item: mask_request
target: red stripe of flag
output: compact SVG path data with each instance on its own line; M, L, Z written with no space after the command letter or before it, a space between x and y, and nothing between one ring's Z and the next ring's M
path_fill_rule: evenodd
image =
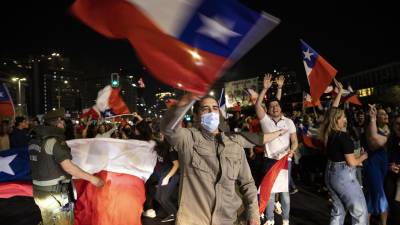
M32 184L31 182L3 182L1 183L0 184L0 198L10 198L16 196L26 196L33 197Z
M161 31L154 23L132 4L122 0L78 0L72 5L71 9L72 13L90 27L102 34L108 37L113 38L128 39L142 61L149 69L156 78L165 83L174 87L198 94L203 94L207 92L210 84L212 84L223 69L224 65L228 65L227 60L223 57L197 49L196 50L192 47ZM196 61L193 53L201 57L201 61Z
M351 103L353 104L362 106L362 104L359 99L357 95L353 94L350 94L350 95L346 97L343 101L346 102Z
M104 171L94 174L105 182L104 187L98 188L86 181L82 180L74 180L78 198L76 204L74 213L75 225L141 225L141 215L145 198L145 192L144 181L137 177L132 175Z
M114 113L118 115L122 114L126 114L129 113L129 109L119 94L120 90L117 88L113 88L110 94L109 99L109 104L108 104Z
M318 56L310 74L308 75L308 79L310 87L310 94L312 98L312 101L315 102L319 99L326 89L326 88L332 81L335 76L336 76L337 70L330 65L325 59L320 56Z
M288 154L282 158L273 165L268 171L265 175L260 185L260 193L259 206L259 210L260 214L263 214L264 212L270 197L271 191L278 175L282 169L288 169Z

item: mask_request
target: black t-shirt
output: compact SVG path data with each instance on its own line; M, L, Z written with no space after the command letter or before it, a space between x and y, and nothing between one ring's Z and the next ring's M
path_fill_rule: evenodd
M345 161L345 154L350 154L354 153L354 144L352 140L349 135L345 132L338 131L334 131L328 138L327 149L327 155L328 159L334 162L340 162Z
M28 146L30 138L29 135L28 131L26 129L22 129L14 128L13 131L10 136L10 147L13 148L19 148Z
M173 164L172 162L176 160L178 160L178 153L173 148L169 148L168 153L164 156L157 155L157 161L156 170L167 171L168 171L172 168Z

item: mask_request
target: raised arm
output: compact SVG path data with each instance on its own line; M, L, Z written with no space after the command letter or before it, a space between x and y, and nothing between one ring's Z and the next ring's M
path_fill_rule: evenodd
M263 88L260 93L255 104L256 112L258 119L262 120L266 114L264 108L262 107L262 103L265 95L270 87L271 87L272 83L271 78L273 77L269 74L266 74L264 78L263 84Z
M334 80L335 84L338 89L338 93L336 97L335 98L334 103L333 101L332 107L336 107L337 108L339 106L342 94L343 94L343 86L340 82L335 79Z
M85 127L82 131L82 138L86 138L87 134L87 131L90 124L91 123L92 115L89 115L89 116L85 125Z
M191 93L185 95L178 101L176 105L170 108L164 116L160 124L161 131L165 136L170 144L175 147L176 150L179 151L189 148L193 143L193 139L191 138L191 134L189 130L181 127L180 123L181 123L183 117L178 121L179 117L183 114L190 108L189 105L195 98ZM174 122L178 122L178 126L172 127Z
M284 83L285 79L284 75L281 75L275 79L275 81L277 84L277 90L276 99L278 99L280 101L282 97L282 90Z
M367 131L366 130L368 144L373 148L371 149L377 149L383 147L386 143L388 139L386 136L380 135L379 136L376 122L377 110L375 106L376 105L370 105L369 103L369 110L370 122Z

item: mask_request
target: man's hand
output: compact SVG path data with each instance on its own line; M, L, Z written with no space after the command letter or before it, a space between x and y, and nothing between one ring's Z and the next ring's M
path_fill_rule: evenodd
M367 104L369 105L369 109L368 113L372 121L375 121L377 116L377 110L375 104L371 105L372 104Z
M334 78L334 82L336 86L338 89L339 93L343 93L343 86L340 82L335 79Z
M265 74L263 83L264 87L264 88L268 90L272 85L272 80L271 82L272 76L271 74Z
M251 160L255 159L256 156L253 148L250 148L249 151L249 157Z
M279 137L280 136L281 136L288 132L288 129L282 129L278 130Z
M284 75L281 75L275 79L275 81L277 84L278 88L282 88L284 84L285 79Z
M133 112L132 114L134 118L137 118L137 123L141 122L143 119L137 112Z
M258 219L249 219L247 224L250 225L260 225L260 220Z
M163 178L161 185L162 186L168 185L169 181L170 178L167 176Z
M187 105L194 100L200 100L201 98L201 96L191 93L186 93L188 94L183 95L179 101L178 101L177 105L178 107L182 107Z
M103 179L102 181L99 177L95 176L92 176L92 180L91 178L90 183L96 186L96 187L100 187L104 186L104 184Z
M390 163L390 170L395 173L398 174L400 171L400 166L395 164L396 163Z

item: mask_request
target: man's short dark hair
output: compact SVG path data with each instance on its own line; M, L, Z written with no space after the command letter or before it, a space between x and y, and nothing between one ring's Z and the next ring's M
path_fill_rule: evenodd
M266 102L266 107L269 108L270 104L273 102L278 102L279 106L281 106L280 100L274 97L273 98L269 98Z
M26 121L26 118L22 116L17 116L15 119L15 127L18 127L25 119Z
M193 112L194 114L198 114L200 113L199 109L200 111L200 104L203 100L208 98L213 99L218 103L218 102L215 97L214 97L210 95L207 95L203 97L198 101L194 104L193 108Z

